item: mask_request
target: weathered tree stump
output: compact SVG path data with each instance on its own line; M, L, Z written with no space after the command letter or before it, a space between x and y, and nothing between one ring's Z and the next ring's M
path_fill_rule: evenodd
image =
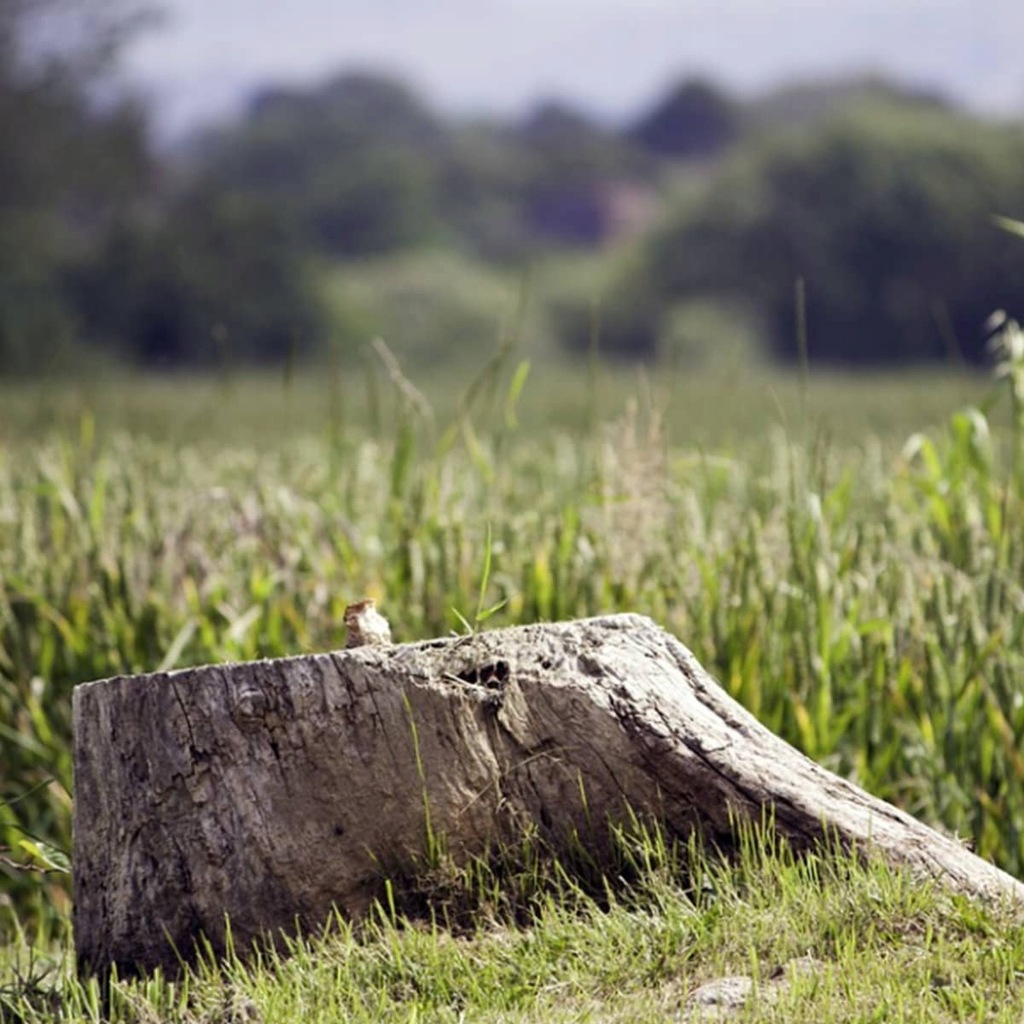
M160 967L174 974L203 935L215 952L224 950L226 918L238 949L267 935L320 926L333 910L359 917L379 891L381 866L422 852L429 805L430 826L459 858L482 852L496 841L515 841L529 824L555 843L573 827L650 813L678 836L696 829L727 848L737 819L759 820L771 808L777 830L803 849L829 834L977 897L1024 899L1024 885L951 840L815 764L762 726L715 683L684 646L645 617L617 615L569 623L520 627L458 638L104 680L75 690L74 930L80 971L134 973Z

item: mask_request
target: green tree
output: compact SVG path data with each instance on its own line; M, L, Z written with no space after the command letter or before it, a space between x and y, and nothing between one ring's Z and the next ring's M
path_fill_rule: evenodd
M609 183L653 178L653 160L618 135L564 105L546 102L518 124L445 124L402 84L377 76L346 73L308 91L267 90L255 99L243 120L209 136L198 154L205 173L223 189L276 203L293 223L302 241L327 257L349 259L393 254L421 246L448 243L488 259L513 260L555 244L596 244L606 231Z
M74 337L75 313L61 287L64 273L91 254L120 213L140 196L149 172L144 120L136 103L112 89L110 77L119 46L137 25L137 13L122 4L91 0L0 0L0 371L26 371L52 364L66 354Z
M220 192L197 183L168 204L161 217L153 222L130 221L112 233L100 259L82 268L76 283L77 303L87 335L134 363L156 368L233 366L244 363L284 363L308 354L322 341L320 304L312 289L306 259L295 243L294 232L269 203Z
M983 322L995 307L1018 308L1022 297L1021 254L991 222L993 213L1019 215L1024 209L1024 141L1018 131L938 111L868 105L817 130L767 138L742 153L703 193L680 208L650 243L644 271L661 303L696 295L715 294L752 303L766 319L773 351L784 359L796 358L798 343L794 296L797 279L804 280L811 355L814 359L861 363L945 358L954 350L972 362L984 358Z
M691 78L677 84L627 130L627 137L649 151L664 156L689 159L717 156L737 138L740 126L739 107L718 87L702 79Z
M539 246L555 243L586 246L600 244L610 234L609 201L615 187L624 182L635 182L651 176L652 162L626 140L564 104L550 102L540 105L514 133L513 142L529 156L529 173L523 188L522 217Z
M433 204L437 156L445 143L445 129L407 88L387 78L362 74L344 74L309 92L268 90L255 99L243 121L208 137L201 161L211 186L254 200L275 203L294 226L301 241L331 256L347 258L387 253L426 242L436 236L440 227Z

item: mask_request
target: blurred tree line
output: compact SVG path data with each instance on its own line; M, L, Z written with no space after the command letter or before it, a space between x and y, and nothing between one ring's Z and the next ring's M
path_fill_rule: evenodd
M459 358L470 343L490 343L479 296L494 294L495 274L541 261L539 286L549 330L569 352L594 346L625 357L705 357L750 335L750 353L794 359L805 332L811 359L860 364L984 356L982 324L995 307L1019 312L1024 246L995 228L991 215L1024 216L1024 145L1019 126L974 120L936 98L871 79L792 87L743 104L709 81L683 78L629 124L609 127L560 102L544 102L518 122L445 120L399 81L351 72L306 89L269 88L252 97L242 117L162 152L151 146L145 110L117 86L116 57L142 23L130 0L0 0L0 372L71 370L95 362L168 367L280 362L322 353L328 345L364 344L380 328L420 335L431 359Z
M200 180L175 181L175 164L151 149L145 110L116 83L116 58L121 48L152 14L126 0L0 0L0 373L64 372L125 361L139 365L208 365L232 355L245 360L277 360L313 343L318 323L318 301L303 266L303 255L280 216L267 204L208 187Z
M1021 309L1024 304L1024 246L997 226L993 215L1024 212L1024 138L1019 127L984 123L944 109L887 101L862 102L810 130L767 132L737 151L700 193L673 208L651 234L635 279L619 282L623 305L664 310L679 302L716 296L723 302L746 307L757 318L772 355L788 362L797 359L805 339L811 360L860 365L948 360L977 363L985 359L985 321L995 309Z
M111 56L128 26L127 15L99 20L85 39L72 46L49 43L53 35L71 36L85 12L79 5L51 0L0 0L0 368L35 366L71 347L76 337L73 312L65 290L76 267L93 256L111 224L140 191L150 170L145 152L141 111L128 101L93 103L90 94L109 67Z

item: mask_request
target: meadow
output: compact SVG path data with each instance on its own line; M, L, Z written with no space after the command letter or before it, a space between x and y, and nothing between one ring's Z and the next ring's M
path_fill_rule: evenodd
M701 375L654 369L531 367L506 351L460 378L454 371L411 382L387 359L315 376L134 379L0 386L0 935L0 1020L101 1019L97 993L67 980L71 780L70 693L75 683L116 674L341 647L343 608L353 598L376 597L400 641L498 625L629 610L650 615L682 639L730 693L807 755L932 824L960 836L1008 871L1024 875L1024 515L1024 363L1011 327L994 376L942 372L856 377L759 372ZM199 972L177 988L158 981L119 988L111 1011L118 1020L565 1020L664 1020L697 980L738 970L765 978L790 958L811 954L824 968L748 1019L1020 1020L1024 941L1019 925L883 870L830 859L800 863L762 836L728 872L694 849L666 852L634 891L598 898L565 880L532 896L530 926L489 918L467 936L405 926L396 910L359 935L341 923L325 939L300 941L291 959ZM677 880L713 874L716 899L704 906Z

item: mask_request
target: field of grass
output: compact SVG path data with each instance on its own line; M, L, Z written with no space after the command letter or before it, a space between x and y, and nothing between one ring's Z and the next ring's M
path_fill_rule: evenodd
M658 413L660 440L675 450L723 453L748 462L765 454L768 435L784 432L802 448L810 437L854 454L879 442L891 454L915 431L940 431L957 408L982 401L991 389L986 376L929 370L903 374L814 374L805 390L794 372L725 370L695 373L653 367L533 365L515 406L514 428L509 430L507 380L496 379L486 354L465 364L413 377L431 407L419 435L424 442L437 442L450 425L467 417L489 439L500 433L525 444L557 431L584 445L592 445L601 428L619 419L633 403ZM78 439L83 422L102 440L119 433L206 452L234 448L269 448L306 440L332 448L367 436L391 444L409 406L391 387L377 359L370 355L353 366L329 366L320 375L288 376L107 378L83 384L51 382L0 384L0 443L10 453L56 436Z
M980 854L1024 875L1024 530L1020 361L1007 351L1004 381L955 376L790 379L779 375L712 377L539 369L492 366L473 379L418 380L426 397L395 370L326 371L320 378L129 381L0 388L0 930L11 940L0 975L0 1018L46 1020L48 1002L26 960L33 942L46 958L67 945L71 688L80 681L161 667L327 649L343 645L342 610L352 598L376 596L401 641L475 627L630 610L651 615L680 637L733 695L808 755L927 821L972 841ZM742 868L716 877L714 907L705 907L660 873L604 910L566 892L540 899L532 926L507 929L490 920L462 939L384 921L373 936L339 932L286 963L193 976L186 989L132 987L119 1020L662 1020L696 982L719 973L748 973L767 985L772 969L807 954L822 965L748 1020L1021 1019L1022 933L1005 918L918 889L877 867L862 876L841 861L802 866L760 844ZM62 984L67 1019L90 1019L88 991ZM238 999L258 1007L249 1019L223 1002ZM827 1016L838 998L861 1010Z

